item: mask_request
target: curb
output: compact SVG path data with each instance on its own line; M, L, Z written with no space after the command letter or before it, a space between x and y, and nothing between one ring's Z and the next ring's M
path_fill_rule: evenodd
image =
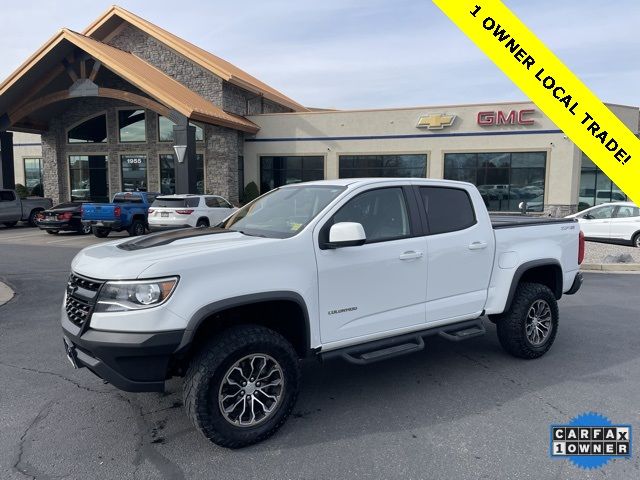
M0 306L1 306L7 303L12 299L14 295L14 291L5 284L2 282L0 282Z
M590 271L619 272L640 272L640 264L636 263L619 263L615 264L581 264L581 270Z

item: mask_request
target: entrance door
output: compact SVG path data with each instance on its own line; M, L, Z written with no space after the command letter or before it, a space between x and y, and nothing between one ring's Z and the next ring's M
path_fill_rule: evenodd
M405 193L401 187L389 187L366 191L351 199L320 229L317 239L327 241L330 225L342 222L357 222L363 226L367 239L365 245L323 250L316 246L318 272L321 340L324 344L423 324L425 320L425 296L427 276L426 251L426 241L424 237L413 237Z

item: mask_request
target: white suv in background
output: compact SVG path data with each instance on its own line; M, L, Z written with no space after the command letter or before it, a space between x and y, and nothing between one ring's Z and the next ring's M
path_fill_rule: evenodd
M600 242L611 243L629 244L640 248L640 208L631 202L614 202L609 204L598 205L568 217L569 218L577 218L581 229L588 240L595 240Z
M148 222L150 231L158 231L176 228L197 227L205 227L216 225L237 210L225 199L219 196L185 194L181 195L163 195L156 198L149 209Z

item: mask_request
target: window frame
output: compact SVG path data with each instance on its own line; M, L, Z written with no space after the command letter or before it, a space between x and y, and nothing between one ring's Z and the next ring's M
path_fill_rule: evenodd
M175 152L165 151L159 151L156 156L158 161L158 178L160 190L162 189L162 171L161 156L167 155L171 155L173 157L174 165L174 174L175 172L175 165L176 161L175 156ZM195 195L207 195L207 170L206 155L204 150L198 151L196 148L196 155L201 155L203 160L203 193L195 193ZM172 193L161 194L164 195L172 195Z
M33 189L28 187L27 168L26 164L27 160L39 160L39 183L42 187L44 192L44 179L43 158L35 156L26 156L22 158L22 164L24 177L24 186L29 190L30 196Z
M258 188L260 195L267 193L269 191L288 185L292 185L296 183L286 184L275 186L270 190L264 191L262 190L263 170L262 163L263 159L272 158L270 159L279 158L289 158L293 157L302 159L300 173L304 174L304 158L313 158L317 157L322 159L322 180L327 179L327 155L323 153L311 153L306 152L302 154L298 153L268 154L258 155ZM270 171L272 172L277 169L271 168ZM308 169L313 171L321 169ZM302 182L295 182L298 183L304 183L304 179ZM242 155L243 159L244 162L244 155Z
M328 246L329 234L329 230L334 224L334 218L346 205L360 196L379 190L390 189L401 189L404 198L409 226L409 235L398 237L371 241L367 240L364 244L358 247L363 247L380 243L410 239L425 235L424 228L419 213L417 201L415 197L415 192L411 185L405 184L393 185L377 186L360 191L352 196L343 199L337 207L331 212L326 220L322 220L322 225L318 231L318 237L317 239L320 250L327 250L332 248Z
M124 174L123 167L122 163L123 157L145 157L145 180L147 191L149 191L149 167L150 157L147 152L118 152L118 159L120 178L120 192L127 192L124 188ZM135 190L130 193L141 192Z
M149 137L148 132L149 110L143 107L134 105L133 107L119 107L115 109L116 133L116 141L118 144L129 145L140 145L149 143L148 139ZM120 113L122 111L137 111L142 110L145 115L145 136L144 140L140 141L123 141L121 138Z
M343 177L341 174L341 160L343 159L347 160L347 157L391 157L414 156L418 156L425 157L424 176L410 177L409 178L421 179L425 179L429 178L432 158L432 152L429 148L424 150L416 151L384 152L339 152L337 156L337 173L339 179L359 178L357 177ZM390 179L399 178L408 178L406 177L379 176L374 178L386 178ZM378 167L362 167L369 169Z
M473 199L467 189L453 186L435 185L423 184L425 185L414 185L414 193L417 198L417 201L419 205L419 212L423 225L425 236L432 236L443 235L465 231L478 225L478 218L475 204L474 204ZM474 221L472 224L464 228L436 233L432 232L423 198L420 189L423 188L435 188L464 191L470 203L472 210Z
M79 146L92 145L105 145L109 144L109 116L107 110L104 110L87 117L65 128L65 142L67 146L75 147ZM103 142L69 142L69 132L83 123L102 115L105 116L106 134L106 140Z
M165 116L158 113L156 123L157 124L156 133L157 133L156 138L157 142L161 144L169 144L174 142L174 140L161 140L160 133L160 119L163 118L167 119L175 125L175 124L170 118ZM203 133L202 134L202 140L198 140L196 136L196 145L204 144L206 140L206 132L204 126L196 122L189 120L188 124L201 129Z
M68 197L70 202L83 201L81 200L73 200L72 190L73 191L71 183L71 157L84 157L99 156L105 158L106 172L107 194L106 199L108 203L112 199L111 176L110 178L111 173L110 156L108 152L101 151L93 152L82 152L66 151L66 170L68 190ZM98 203L96 200L90 200Z

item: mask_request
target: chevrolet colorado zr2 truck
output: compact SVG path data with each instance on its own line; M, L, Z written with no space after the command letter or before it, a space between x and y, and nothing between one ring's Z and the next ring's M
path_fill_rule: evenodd
M235 449L268 438L285 422L296 401L300 378L299 360L305 357L338 358L361 365L422 350L430 334L457 341L485 333L483 315L495 323L500 344L511 355L526 359L541 357L551 347L558 332L558 299L578 291L583 281L579 270L585 243L575 219L532 218L527 216L490 216L478 190L471 184L442 180L398 179L342 179L285 186L268 192L211 228L179 230L120 240L86 248L74 258L61 313L65 350L74 367L85 367L123 391L163 391L166 379L183 376L184 407L195 426L212 442Z

